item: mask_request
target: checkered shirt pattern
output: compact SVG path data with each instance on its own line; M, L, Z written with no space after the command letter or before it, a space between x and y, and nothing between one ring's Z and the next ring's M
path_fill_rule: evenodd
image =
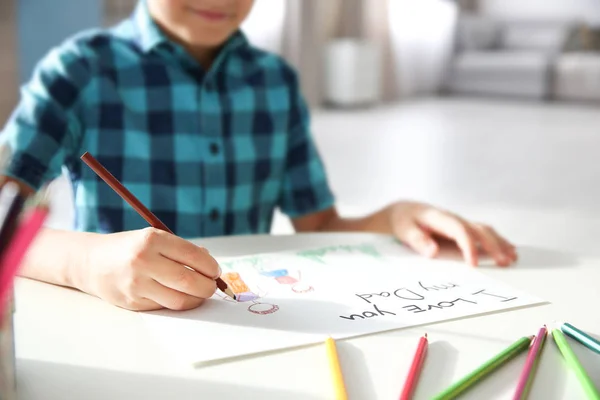
M21 101L0 135L0 144L10 147L13 154L6 173L36 189L67 171L73 186L75 207L74 230L106 233L143 228L147 223L78 158L87 150L178 235L186 238L269 232L274 210L279 208L292 219L332 207L334 200L327 182L324 167L310 133L307 107L300 93L296 73L281 58L251 46L241 32L234 33L207 72L178 45L167 38L149 16L145 3L141 1L130 18L111 29L86 32L71 38L50 52L38 65L31 80L23 87Z

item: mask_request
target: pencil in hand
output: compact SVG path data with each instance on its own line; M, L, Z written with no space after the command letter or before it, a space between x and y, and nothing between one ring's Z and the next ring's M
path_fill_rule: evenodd
M154 228L174 234L174 233L117 179L97 160L87 151L81 156L81 160L89 167L110 187L138 213L143 218ZM229 288L227 284L221 277L216 278L216 286L223 292L235 300L237 300L235 293Z
M415 390L422 370L423 363L424 363L428 346L428 339L426 333L419 341L416 352L415 352L411 366L407 377L405 383L403 390L400 396L399 400L408 400L412 399Z

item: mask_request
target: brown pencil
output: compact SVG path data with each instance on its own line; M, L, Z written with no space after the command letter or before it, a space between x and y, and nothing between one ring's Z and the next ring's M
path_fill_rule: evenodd
M174 234L167 226L146 207L116 178L97 160L87 151L81 156L81 160L87 165L108 185L141 216L153 227ZM234 299L236 299L234 292L228 286L226 282L219 277L216 281L217 287L222 291Z

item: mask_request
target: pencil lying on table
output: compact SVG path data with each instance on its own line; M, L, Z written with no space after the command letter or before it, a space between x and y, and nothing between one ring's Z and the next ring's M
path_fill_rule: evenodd
M570 324L565 322L561 327L562 332L566 335L574 339L591 350L595 352L600 354L600 342L591 336Z
M547 335L547 329L545 324L539 331L534 340L527 357L513 397L513 400L524 400L527 398L533 382Z
M529 347L534 336L524 337L520 339L475 370L467 375L433 398L435 400L447 400L454 399L489 375L503 365L524 351Z
M86 152L81 157L82 161L92 169L95 173L139 214L143 218L153 227L174 234L161 220L157 217L138 199L96 159L90 153ZM236 295L228 286L226 282L219 277L216 280L217 287L223 292L234 299L236 299Z
M600 400L600 394L589 376L568 343L566 338L560 329L553 329L552 334L554 340L568 365L575 374L585 393L588 400Z
M347 400L348 396L347 395L345 384L342 371L337 352L336 343L332 337L327 338L325 343L328 357L330 370L335 392L335 400Z
M427 334L425 334L419 341L406 381L402 392L400 396L399 400L408 400L412 399L414 392L416 388L425 358L427 350L428 344Z

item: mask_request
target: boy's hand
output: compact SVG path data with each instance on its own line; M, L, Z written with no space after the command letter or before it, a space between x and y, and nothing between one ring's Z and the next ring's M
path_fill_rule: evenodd
M212 296L216 289L216 279L221 272L217 262L206 250L172 234L152 228L142 230L103 235L97 238L83 266L86 270L77 271L78 281L75 286L82 290L123 308L139 311L145 311L166 308L174 310L183 310L195 308L201 304L203 300Z
M400 202L391 206L388 210L389 221L393 232L397 238L421 254L432 258L439 252L439 243L435 240L436 236L456 242L468 263L472 265L478 265L478 248L480 247L493 258L499 266L507 266L517 261L517 254L514 246L487 225L469 222L454 214L422 203L406 202Z

